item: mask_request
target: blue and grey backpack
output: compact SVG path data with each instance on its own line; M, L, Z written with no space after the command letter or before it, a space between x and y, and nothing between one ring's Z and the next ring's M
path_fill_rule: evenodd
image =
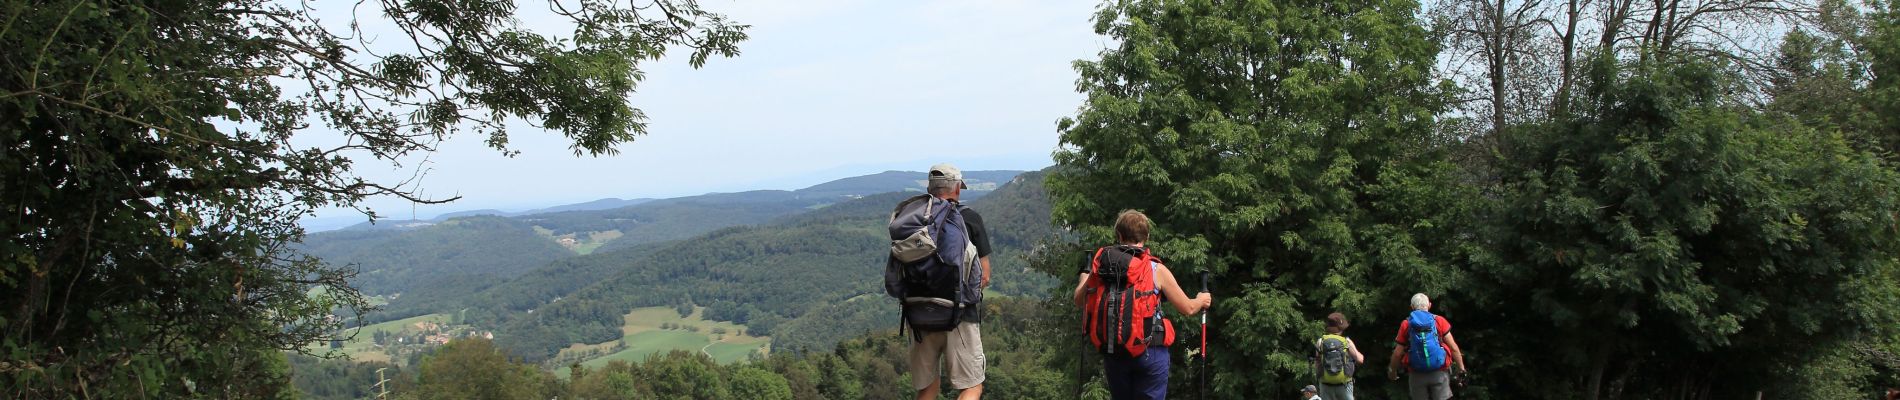
M885 273L885 289L887 294L899 300L902 307L901 335L904 327L923 332L949 331L956 327L964 310L974 307L982 300L976 250L970 240L962 214L963 207L960 203L924 194L907 199L894 208L889 225L891 248Z

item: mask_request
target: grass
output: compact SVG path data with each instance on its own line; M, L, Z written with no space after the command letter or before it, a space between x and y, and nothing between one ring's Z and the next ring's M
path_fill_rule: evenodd
M730 363L744 360L763 345L763 343L746 345L746 344L725 343L714 343L705 349L715 360L721 363Z
M587 255L609 242L625 235L621 232L616 230L581 233L571 233L560 235L555 235L552 230L538 226L533 226L532 229L541 236L557 243L580 255ZM571 243L563 241L563 239L571 240Z
M756 351L769 345L770 338L738 334L745 326L726 322L707 321L701 318L704 308L696 309L691 316L681 317L673 307L647 307L633 310L623 317L622 333L627 346L622 350L583 362L586 367L597 368L615 360L640 362L652 355L676 350L703 351L720 363L732 363L745 360ZM591 350L606 351L615 348L619 341L592 344L576 344L562 351L563 355ZM662 329L667 324L697 327L697 332L678 328ZM713 334L715 328L724 329L725 334Z
M624 236L623 233L617 230L592 232L587 235L588 239L580 243L575 250L579 255L586 255L591 253L607 243Z
M646 360L649 356L666 351L681 350L696 351L711 343L709 337L703 334L683 331L648 331L624 338L629 345L626 349L603 357L583 362L582 365L591 368L599 368L612 361L618 360L635 363Z
M349 356L353 360L361 362L374 361L390 361L389 356L379 347L374 344L374 334L379 331L402 335L421 333L413 324L421 322L431 322L446 326L451 319L451 314L441 313L420 316L370 325L355 329L347 329L337 336L347 338L340 349L330 349L327 343L316 343L307 347L312 353L321 354L328 351L336 351Z

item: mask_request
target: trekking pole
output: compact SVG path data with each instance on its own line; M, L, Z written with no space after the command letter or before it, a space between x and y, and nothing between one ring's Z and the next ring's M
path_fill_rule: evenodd
M1081 343L1084 350L1078 354L1077 365L1077 379L1076 394L1075 398L1081 398L1086 391L1088 381L1087 370L1088 368L1087 355L1095 349L1089 340L1087 332L1087 315L1085 310L1083 321L1083 337Z
M1086 305L1081 305L1081 303L1075 303L1075 309L1081 312L1081 342L1081 353L1075 353L1075 398L1081 398L1081 392L1083 392L1083 387L1087 387L1087 375L1089 375L1085 369L1089 364L1089 319L1089 310Z
M1199 377L1199 392L1202 400L1205 400L1207 396L1207 384L1209 372L1207 329L1209 310L1204 309L1201 314L1201 345L1200 349L1201 367L1201 373ZM1205 271L1201 273L1202 292L1206 292L1211 294L1209 282L1210 282L1210 274Z
M1075 398L1081 398L1081 393L1085 387L1089 387L1089 372L1086 371L1089 366L1089 341L1083 338L1083 345L1081 345L1081 353L1075 354Z
M1077 308L1081 311L1082 343L1084 350L1078 354L1077 381L1075 398L1081 398L1086 389L1087 377L1087 364L1086 360L1088 352L1095 351L1088 336L1088 316L1086 304L1076 304ZM1085 250L1082 253L1083 267L1085 271L1090 270L1093 261L1091 258L1092 252ZM1082 281L1077 283L1084 284Z

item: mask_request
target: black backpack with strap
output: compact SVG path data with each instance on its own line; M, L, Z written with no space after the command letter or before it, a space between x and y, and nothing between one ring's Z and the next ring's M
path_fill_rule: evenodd
M952 200L940 199L926 194L912 197L900 203L893 210L889 224L889 231L892 242L885 272L885 289L887 294L899 300L902 306L900 332L906 327L919 332L949 331L956 327L966 309L973 307L981 300L980 271L971 271L977 267L975 246L969 241L968 228L962 217L962 205ZM914 334L914 339L921 340L921 334Z

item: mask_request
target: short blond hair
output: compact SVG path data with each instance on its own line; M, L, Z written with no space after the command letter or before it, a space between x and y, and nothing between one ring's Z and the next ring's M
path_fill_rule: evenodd
M1423 293L1417 293L1411 297L1410 304L1413 310L1425 310L1429 308L1431 304L1428 296Z
M1116 218L1115 226L1116 238L1120 244L1127 244L1144 243L1150 238L1151 221L1145 214L1136 210L1130 209L1120 212Z

